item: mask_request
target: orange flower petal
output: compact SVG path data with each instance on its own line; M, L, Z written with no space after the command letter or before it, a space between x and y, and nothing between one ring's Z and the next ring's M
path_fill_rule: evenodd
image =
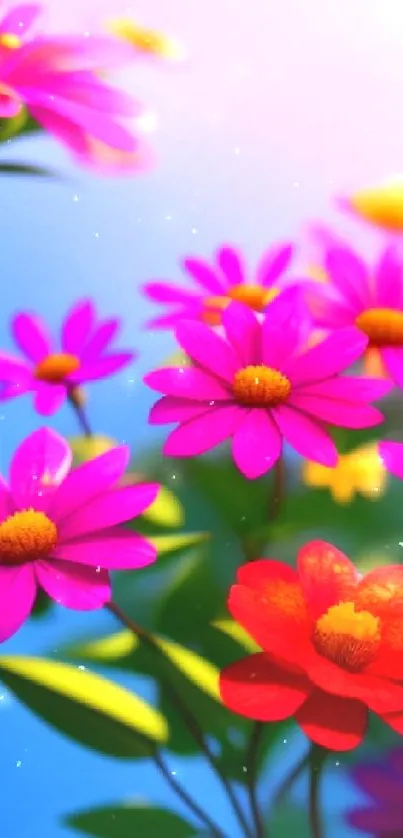
M317 689L295 714L296 720L308 738L322 747L337 751L344 751L351 750L360 744L365 734L367 723L367 711L362 702L330 695Z
M243 659L229 666L222 671L220 678L220 689L222 701L229 709L246 717L265 722L271 722L283 720L292 716L310 694L311 688L309 681L303 675L289 672L273 663L268 656L263 653L259 653Z
M298 571L301 586L307 600L312 618L316 619L328 610L328 608L342 601L352 600L358 577L356 569L348 557L331 544L323 541L313 541L308 543L299 551L297 559Z

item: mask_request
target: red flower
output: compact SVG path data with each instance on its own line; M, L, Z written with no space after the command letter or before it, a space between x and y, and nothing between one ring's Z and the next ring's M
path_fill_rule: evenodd
M238 572L238 583L231 588L228 603L231 614L264 650L228 666L221 674L220 687L222 700L229 709L253 719L265 722L279 721L293 716L304 732L314 742L333 750L351 750L362 741L366 729L368 709L376 713L396 731L403 733L403 566L380 567L360 577L351 561L333 545L318 540L305 545L298 554L297 571L279 561L264 559L244 565Z

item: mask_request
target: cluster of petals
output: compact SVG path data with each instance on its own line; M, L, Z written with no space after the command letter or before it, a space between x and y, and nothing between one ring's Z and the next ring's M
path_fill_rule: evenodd
M308 543L299 551L296 570L286 564L266 558L244 565L238 572L237 583L230 590L228 607L231 614L251 636L262 650L230 665L221 672L220 686L222 701L233 711L261 722L273 722L293 717L304 732L315 743L332 750L350 750L361 742L366 731L368 710L378 715L397 732L403 733L403 566L378 567L361 578L351 561L333 545L319 541Z
M0 117L5 118L15 117L25 108L39 125L65 145L79 162L107 173L128 170L142 169L149 164L149 152L144 148L140 133L136 136L126 124L127 120L139 120L144 110L132 97L108 84L103 78L104 74L132 60L130 46L112 37L96 37L81 35L30 35L30 30L44 8L38 4L16 5L0 22Z
M154 502L159 490L158 484L118 485L129 462L130 452L127 446L117 447L71 470L72 451L65 440L51 429L43 428L26 438L14 454L10 465L9 484L1 478L0 489L0 640L5 640L19 629L32 610L38 588L43 589L49 597L67 608L86 610L100 608L112 598L108 570L138 569L152 563L156 557L155 548L135 531L118 526L138 516Z
M289 275L288 270L292 262L294 247L289 243L272 246L262 256L255 270L253 277L249 276L243 253L233 246L223 245L216 252L213 265L200 258L190 257L184 260L183 267L196 286L194 290L190 290L180 285L158 281L147 282L143 287L144 294L151 300L167 306L168 312L149 321L147 326L159 328L172 328L184 319L196 319L213 326L221 323L222 313L231 301L243 302L256 312L264 311L280 292L285 292L304 280Z
M296 288L274 300L265 316L261 317L241 303L233 302L222 312L223 335L199 321L181 321L176 328L176 337L181 348L191 359L193 365L161 369L146 375L145 382L163 395L150 412L150 424L180 423L168 437L164 449L165 455L185 457L203 454L226 440L232 439L232 456L237 467L247 478L254 479L268 471L281 456L284 440L301 455L331 468L337 464L337 448L326 427L330 425L356 429L372 427L383 421L383 415L369 403L385 395L393 386L389 381L340 375L361 357L369 339L355 327L341 329L313 346L309 346L309 323L301 290Z
M114 352L108 350L119 329L120 321L116 319L98 320L93 301L81 299L67 314L61 327L60 347L56 346L46 326L38 316L27 313L18 313L12 321L11 328L14 339L24 357L18 357L0 350L0 401L5 401L33 391L35 408L41 415L50 415L57 411L69 394L82 383L103 378L121 369L133 360L135 354L126 351Z

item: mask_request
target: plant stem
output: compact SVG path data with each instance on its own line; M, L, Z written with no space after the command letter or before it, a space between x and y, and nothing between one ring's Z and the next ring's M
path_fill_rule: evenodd
M286 484L286 477L285 464L283 456L280 456L274 467L274 485L272 494L270 500L268 514L269 521L273 521L280 513L285 496Z
M296 765L290 775L287 776L280 785L273 799L273 808L280 804L288 794L295 782L308 766L310 761L310 754L308 753Z
M172 704L180 714L194 740L201 750L212 768L220 780L226 792L244 834L249 838L254 838L240 804L230 783L210 749L205 739L204 733L197 719L183 700L181 694L169 680L165 678L164 685L166 690L170 697ZM105 606L122 624L136 635L150 649L159 656L162 661L168 662L163 651L152 633L140 626L124 613L115 602L111 601Z
M189 794L170 771L164 760L160 751L156 751L154 755L154 760L161 774L178 796L196 816L204 826L205 826L211 831L211 835L215 838L226 838L225 834L214 822L209 816Z
M264 732L264 725L259 722L254 724L245 760L245 766L247 770L247 778L249 798L255 826L256 828L256 838L264 838L264 826L257 796L257 776L259 749Z
M313 745L309 756L310 770L309 801L309 816L312 838L324 838L324 835L320 810L320 781L325 761L327 754L326 750L317 745Z
M75 412L79 424L82 430L84 435L88 438L93 437L92 431L87 418L82 404L79 397L77 395L75 388L70 388L68 395L68 399Z

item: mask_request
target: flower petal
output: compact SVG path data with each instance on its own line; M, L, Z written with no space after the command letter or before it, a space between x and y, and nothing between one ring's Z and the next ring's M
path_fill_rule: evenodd
M182 424L170 434L163 449L166 456L183 457L200 455L220 444L232 436L243 416L243 410L236 405L226 405L216 407L203 415L196 417Z
M43 13L43 6L38 4L22 3L9 10L1 20L0 29L0 34L12 34L20 37L24 35L27 30L32 27L36 20Z
M403 351L402 347L394 346L388 346L386 347L381 347L380 352L381 359L387 371L393 380L399 387L403 387Z
M118 353L111 353L104 357L95 358L82 365L78 371L69 376L69 381L78 383L100 379L104 378L117 372L135 359L135 354L131 352L120 352Z
M16 508L33 508L39 510L46 509L56 488L64 479L70 470L72 461L72 453L69 445L62 437L50 428L41 428L26 438L15 452L10 465L10 488Z
M260 340L261 328L255 313L247 306L239 303L233 303L225 308L222 314L222 324L225 330L228 341L233 347L237 355L241 365L256 364L260 363L261 342Z
M317 419L336 426L354 429L368 428L376 426L384 421L384 416L379 410L369 405L364 405L346 401L324 398L311 395L305 395L305 392L302 390L291 395L288 401L289 405L306 413Z
M361 702L330 695L317 689L296 713L295 718L307 737L317 744L330 750L339 751L351 750L359 745L364 737L367 725L367 710Z
M403 443L386 441L384 442L380 442L378 448L380 456L387 470L396 477L403 479Z
M347 822L357 830L361 831L378 838L392 838L401 835L402 823L402 817L400 805L401 789L401 780L399 800L395 797L393 802L396 809L389 805L386 807L380 807L379 804L372 804L364 807L357 808L347 813ZM390 775L385 775L384 780L385 786L392 781ZM379 780L380 771L376 776Z
M364 307L370 307L372 302L369 280L369 272L363 260L349 248L340 246L335 246L330 249L327 254L325 264L325 270L332 282L339 292L343 299L349 306L353 310L358 314L360 309Z
M294 246L290 243L277 245L266 250L258 264L256 271L256 283L268 288L273 286L277 280L286 270L289 266L293 256Z
M231 614L264 650L300 668L299 664L304 646L309 641L312 626L305 600L296 572L289 565L270 559L264 559L246 564L237 573L238 584L231 587L227 605ZM297 635L299 643L294 642Z
M107 571L96 568L53 559L48 561L36 561L35 566L35 573L39 584L52 600L65 607L78 610L91 610L101 608L111 599L111 588Z
M208 371L213 373L225 381L231 384L240 365L233 347L206 325L192 321L183 321L177 325L176 336L181 348L188 354L191 359L199 364Z
M81 360L83 364L90 363L102 353L110 344L116 335L119 329L120 323L118 319L111 319L105 321L95 329L90 338L82 349L81 354Z
M35 364L40 362L45 357L52 352L52 340L43 321L34 314L20 313L13 318L11 325L11 329L15 340L18 345L27 358Z
M280 348L276 348L276 356L282 368L291 357L306 344L312 327L312 319L305 299L306 293L305 287L302 283L285 288L270 302L265 311L265 318L264 323L268 329L274 328L281 331L283 336L280 344ZM266 337L266 352L268 357L269 345Z
M149 424L154 425L166 424L179 422L181 423L210 411L211 407L200 401L183 399L172 396L163 396L152 408L149 415Z
M220 296L226 293L225 283L220 278L218 272L213 269L209 264L200 259L194 258L186 258L183 262L183 267L204 290L215 296Z
M146 296L155 301L161 303L166 303L170 304L175 303L179 303L196 302L202 299L200 292L194 292L172 284L160 282L151 282L144 285L142 289Z
M156 498L160 488L158 484L140 484L113 489L106 493L100 495L74 511L68 517L59 517L58 529L59 539L63 541L69 541L79 536L107 528L131 520L139 515L153 503Z
M95 320L95 311L93 302L90 300L81 300L71 309L66 317L62 327L61 340L63 351L67 353L80 356L82 350L89 336Z
M125 570L142 568L156 561L156 551L153 545L146 539L136 533L116 527L81 537L76 541L58 544L52 553L51 558L100 568L115 570Z
M286 719L293 715L308 697L311 691L311 685L304 675L289 672L271 661L265 653L258 653L243 659L225 668L220 675L220 690L222 701L229 709L246 717L265 722L273 722Z
M24 387L32 385L33 377L32 370L28 363L4 352L0 352L0 381L7 382L14 384L19 384Z
M396 246L393 245L386 248L381 255L375 274L375 295L376 305L380 307L393 308L401 308L403 303L403 264L401 254Z
M245 412L244 417L238 426L233 437L232 452L234 460L239 470L249 479L254 479L263 475L273 466L281 455L282 447L282 439L278 429L269 412L263 409L253 409Z
M194 401L206 402L206 408L209 402L227 400L233 397L230 389L212 375L198 368L186 367L174 367L172 368L165 368L151 372L145 376L144 381L151 388L166 395Z
M126 446L120 446L104 453L93 459L83 463L69 473L66 478L57 489L49 505L48 513L57 524L61 518L65 518L73 511L80 508L94 498L111 488L122 477L130 459L130 449Z
M390 565L375 568L366 574L360 581L357 587L355 600L360 609L368 610L375 615L381 617L386 624L384 628L387 629L387 620L395 615L397 607L403 610L403 566L399 565Z
M64 385L48 384L45 382L38 382L34 398L34 405L35 409L40 415L47 416L53 415L60 408L67 397L67 389Z
M338 457L336 446L329 434L316 422L299 411L284 404L272 409L272 414L282 434L292 447L302 456L308 459L313 460L329 467L335 467Z
M30 615L36 597L36 586L33 567L30 563L16 567L0 565L0 642L5 641L15 633Z
M235 248L230 246L222 246L217 252L216 256L217 262L221 270L225 277L226 281L229 286L236 285L241 285L245 283L246 277L246 272L243 257L241 252Z
M294 387L298 385L314 383L333 376L345 370L362 356L368 344L368 338L355 327L349 327L335 332L316 345L293 360L285 371L290 378Z
M327 611L329 607L341 602L354 599L356 589L358 581L358 574L354 565L347 556L331 544L320 540L316 540L307 543L298 552L297 561L298 575L301 586L308 603L311 616L315 620Z
M323 397L331 399L339 399L354 402L365 402L376 401L388 394L393 386L392 382L386 379L375 379L353 376L339 376L323 381L295 388L294 392L302 393L308 395Z

